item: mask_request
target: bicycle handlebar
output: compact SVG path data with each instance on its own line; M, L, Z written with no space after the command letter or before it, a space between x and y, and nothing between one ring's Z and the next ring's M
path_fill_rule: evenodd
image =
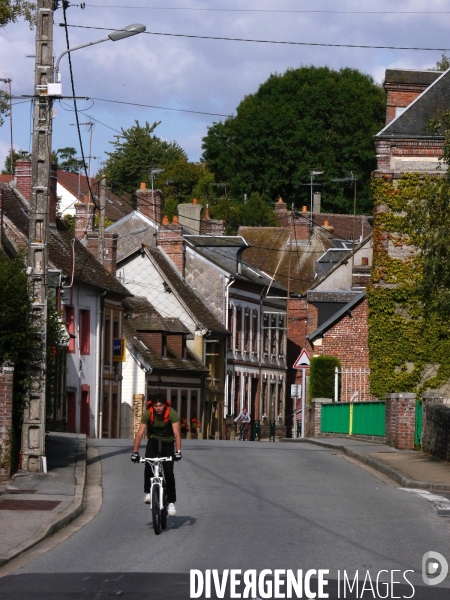
M140 458L140 463L150 462L150 463L154 462L153 463L168 461L172 461L174 459L171 457L159 457L157 458Z

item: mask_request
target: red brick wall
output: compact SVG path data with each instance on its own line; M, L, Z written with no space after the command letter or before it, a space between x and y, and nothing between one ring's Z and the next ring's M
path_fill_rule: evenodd
M322 345L314 344L314 355L326 355L338 357L341 362L343 368L351 367L369 369L368 342L368 306L366 297L351 311L351 317L347 315L342 318L332 327L324 333L322 340Z
M386 125L392 121L395 117L395 107L406 107L414 101L422 92L424 88L420 88L415 90L410 89L402 90L388 90L387 99Z
M15 164L15 178L16 188L22 195L27 201L31 202L32 171L32 164L31 159L18 159Z
M10 477L10 460L9 451L10 431L12 427L13 384L14 367L5 365L0 370L0 478L6 477Z
M175 224L160 227L157 236L157 246L161 248L174 264L184 279L185 271L185 244L182 235L182 228Z
M162 333L158 332L139 332L139 336L143 341L148 348L157 352L158 356L162 357Z
M402 394L387 394L386 399L386 443L400 449L414 449L415 424L416 396L412 393L404 393Z
M92 232L94 227L94 205L80 202L77 202L75 205L76 216L75 217L75 237L80 240L84 237L86 232ZM89 215L88 212L88 206L89 208Z
M136 194L137 200L137 210L152 220L157 224L161 224L162 220L162 213L163 199L159 191L155 190L152 196L152 190L150 190L145 188L137 190Z

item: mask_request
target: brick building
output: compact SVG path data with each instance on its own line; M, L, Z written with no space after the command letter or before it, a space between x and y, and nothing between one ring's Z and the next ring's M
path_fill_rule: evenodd
M374 173L374 177L399 178L404 173L417 173L436 174L436 170L447 169L439 160L442 155L442 147L444 139L444 131L435 134L426 127L431 119L437 117L440 111L448 109L448 96L450 88L450 72L422 71L395 69L387 69L384 86L387 93L387 104L386 125L374 138L377 155L377 169Z

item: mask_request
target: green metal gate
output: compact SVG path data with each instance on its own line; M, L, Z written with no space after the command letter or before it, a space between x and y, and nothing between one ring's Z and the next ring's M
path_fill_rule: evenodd
M414 446L416 450L420 450L421 446L422 424L422 399L416 399L415 427L415 431Z
M349 434L350 418L350 403L335 403L331 404L323 404L321 412L321 433L332 433Z
M384 437L385 433L385 401L377 401L375 402L345 403L340 403L326 404L322 405L321 420L321 433L334 433L350 435L363 435Z

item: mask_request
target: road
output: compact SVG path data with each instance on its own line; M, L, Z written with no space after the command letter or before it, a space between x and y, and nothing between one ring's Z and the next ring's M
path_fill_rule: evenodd
M97 447L101 458L103 502L100 512L92 521L57 546L0 581L0 596L5 599L110 598L115 595L127 598L189 598L187 583L190 570L224 569L272 569L327 569L332 582L344 571L352 578L357 570L361 579L369 571L373 579L380 570L398 570L395 576L405 585L396 587L411 596L411 586L402 579L404 571L413 570L407 577L416 591L414 598L440 598L437 589L429 588L434 595L418 594L418 586L423 584L420 574L423 554L431 550L450 558L450 520L437 516L431 503L385 482L337 453L312 445L202 441L187 441L183 448L183 460L175 466L178 497L176 518L170 519L168 530L159 536L154 535L148 506L143 504L143 466L130 463L130 442L125 440L91 440L91 444Z

